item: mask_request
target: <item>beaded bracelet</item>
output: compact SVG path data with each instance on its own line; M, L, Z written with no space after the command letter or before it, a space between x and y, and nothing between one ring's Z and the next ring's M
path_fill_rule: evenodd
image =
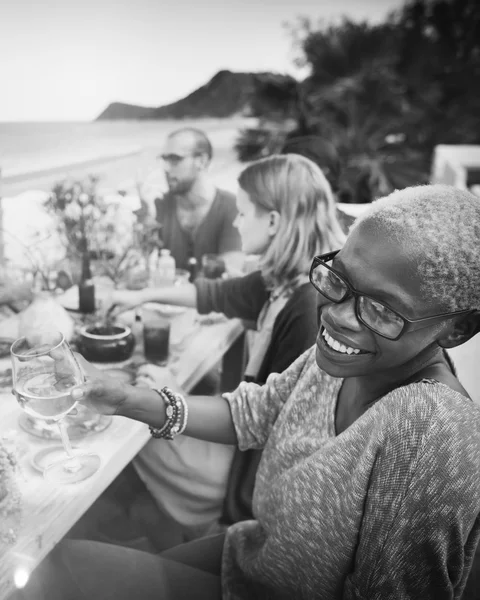
M166 410L167 417L170 417L170 425L164 435L165 439L172 440L178 433L181 427L182 421L182 416L183 408L180 394L175 394L169 387L165 387L160 391L167 397L169 405Z
M173 440L175 436L183 432L186 427L188 415L188 408L185 399L180 394L176 394L170 389L165 386L162 390L154 389L164 401L166 406L166 420L164 424L161 428L149 427L152 437L157 438L163 438L169 440Z
M181 413L179 421L172 429L172 434L174 438L177 435L183 434L186 428L188 419L188 406L184 397L180 394L176 394L177 403L179 402L181 406Z
M184 398L179 393L178 395L179 397L183 407L183 422L178 432L178 436L179 435L183 434L186 428L188 419L188 406Z
M176 419L176 415L177 409L176 404L172 405L168 397L161 390L155 389L153 390L160 395L165 404L166 411L166 418L165 422L161 428L157 428L150 426L149 429L152 437L157 438L163 438L170 430L173 425L172 421L174 422Z

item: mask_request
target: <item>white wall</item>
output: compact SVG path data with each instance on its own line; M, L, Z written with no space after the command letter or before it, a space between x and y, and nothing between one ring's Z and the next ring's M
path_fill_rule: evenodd
M458 347L448 351L456 367L459 380L473 399L480 404L480 334L477 335L466 343Z

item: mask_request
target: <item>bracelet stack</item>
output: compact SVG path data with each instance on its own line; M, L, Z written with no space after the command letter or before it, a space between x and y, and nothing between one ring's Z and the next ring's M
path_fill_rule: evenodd
M154 389L158 393L165 403L166 409L166 419L164 425L160 428L149 427L150 432L153 438L161 438L169 440L173 440L178 435L184 432L187 424L188 416L188 407L184 397L180 394L176 394L169 387L165 387L160 390Z

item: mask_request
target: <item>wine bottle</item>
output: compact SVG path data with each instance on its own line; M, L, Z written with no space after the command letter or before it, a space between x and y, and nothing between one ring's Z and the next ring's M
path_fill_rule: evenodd
M90 259L87 251L82 254L82 265L81 278L79 286L79 311L84 314L89 313L95 313L95 294L90 265Z
M137 309L135 312L135 316L134 321L131 326L131 330L134 336L135 340L135 346L134 351L132 355L132 362L139 364L145 362L144 348L144 344L143 323L141 313L141 309Z
M198 269L197 260L194 256L188 259L189 280L192 284L196 278L198 273Z

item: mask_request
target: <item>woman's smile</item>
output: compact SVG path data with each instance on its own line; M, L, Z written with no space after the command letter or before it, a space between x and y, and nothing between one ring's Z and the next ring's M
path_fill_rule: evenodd
M317 339L317 347L319 350L327 359L337 361L345 362L358 361L362 356L374 354L373 353L357 346L348 344L339 336L329 333L322 324Z
M340 340L333 336L329 334L325 328L324 328L321 334L329 348L333 349L338 352L344 354L352 354L366 353L367 351L357 347L346 345Z

